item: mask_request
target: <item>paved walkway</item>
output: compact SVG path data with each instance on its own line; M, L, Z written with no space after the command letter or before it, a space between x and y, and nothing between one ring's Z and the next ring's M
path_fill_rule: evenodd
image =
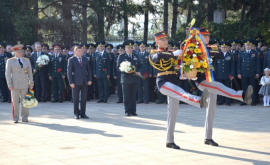
M11 108L9 103L0 103L0 164L7 165L28 165L32 164L39 165L60 165L68 164L75 165L79 164L92 165L98 164L135 165L153 165L180 164L188 165L193 164L198 165L211 164L215 165L226 164L247 165L245 164L264 165L270 165L270 107L255 106L257 107L247 106L241 107L236 103L232 107L222 106L218 106L216 113L214 125L214 140L219 143L219 147L208 146L203 144L204 136L204 131L205 109L200 109L185 105L180 105L176 126L175 139L181 150L168 149L165 147L166 131L166 119L167 113L165 104L159 105L153 103L147 104L138 104L137 109L138 117L125 117L124 114L123 104L116 104L116 95L109 98L108 104L97 104L94 100L87 103L87 114L91 119L81 119L77 120L73 119L73 104L68 102L62 103L41 103L35 108L30 110L29 122L14 124L11 119Z

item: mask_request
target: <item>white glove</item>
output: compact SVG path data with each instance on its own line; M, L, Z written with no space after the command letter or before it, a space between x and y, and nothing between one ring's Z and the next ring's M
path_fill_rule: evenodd
M174 56L178 56L182 54L182 50L177 50L173 52Z

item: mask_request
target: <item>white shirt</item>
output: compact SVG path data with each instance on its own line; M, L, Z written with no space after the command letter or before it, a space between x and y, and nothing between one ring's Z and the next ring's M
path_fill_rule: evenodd
M55 53L55 58L59 57L59 55L60 53L56 54Z
M265 85L266 83L270 83L270 75L268 78L264 76L263 76L260 81L261 86L262 85Z
M80 59L81 61L82 63L82 57L80 58L77 56L76 56L80 64Z
M37 52L37 59L41 54L41 52Z
M19 58L16 57L17 61L19 62L19 60L20 58L20 60L23 65L23 61L22 58L23 57Z
M143 55L144 57L145 52L146 51L140 53Z
M99 52L101 56L102 58L105 50L101 51L103 52Z
M251 50L246 50L247 53L250 53Z
M225 52L224 54L224 58L226 56L227 52Z

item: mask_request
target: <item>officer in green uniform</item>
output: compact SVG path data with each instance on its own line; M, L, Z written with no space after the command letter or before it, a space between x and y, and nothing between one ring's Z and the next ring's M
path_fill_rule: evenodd
M106 51L109 55L111 63L110 65L111 67L110 81L109 79L110 83L109 84L109 93L108 93L110 97L111 94L115 94L115 87L113 73L113 64L115 57L113 53L112 54L113 45L111 44L106 44L105 47Z
M72 91L69 83L68 78L69 77L65 76L65 81L66 87L64 91L65 99L67 101L71 101L72 97ZM72 57L72 55L69 55L69 51L70 47L66 45L64 45L63 47L62 45L62 50L63 54L62 55L65 60L64 61L64 68L66 69L64 69L66 72L67 68L68 59Z
M146 53L146 48L147 42L143 41L142 40L139 44L140 51L138 55L139 59L140 62L142 67L141 69L141 73L144 78L140 78L138 84L138 99L137 103L142 103L149 104L149 78L152 77L152 67L149 62L149 55L150 55L147 51Z
M256 87L255 84L257 81L259 77L260 73L260 59L257 52L251 49L252 44L252 40L251 39L247 39L245 40L244 41L245 47L245 51L241 51L239 54L237 66L237 70L238 78L241 79L242 83L242 89L245 91L249 85L253 85L252 86L255 92ZM256 106L256 99L254 93L252 96L252 103L250 103L254 106ZM239 105L245 105L247 104L243 102Z
M98 51L99 52L95 53L95 60L93 72L95 78L97 78L98 85L99 89L99 101L98 99L97 103L103 103L101 102L107 103L108 98L109 94L108 95L109 82L111 71L111 61L110 56L105 50L105 41L98 41L97 44Z
M113 71L114 80L115 78L117 81L117 89L118 101L115 103L123 103L123 95L121 81L121 70L120 72L119 68L115 67L117 66L117 60L119 57L121 55L125 53L124 47L123 45L119 45L117 46L118 54L115 58L114 60Z
M61 55L61 46L58 44L56 44L52 47L54 47L54 52L56 52L52 55L51 60L49 64L49 72L48 74L49 78L52 82L52 86L53 100L52 102L58 102L62 103L63 101L63 94L64 88L63 84L65 83L66 71L65 65L66 61L65 57Z
M232 80L234 79L235 75L235 64L234 55L227 51L227 48L231 46L229 42L222 41L221 43L220 41L221 52L223 53L224 57L223 59L216 59L214 63L214 64L216 71L217 81L221 83L230 88L232 88ZM224 96L217 96L219 97L218 101L218 105L220 105L224 104L225 101L226 103L226 105L229 106L231 105L231 100L230 98L226 98L226 100Z

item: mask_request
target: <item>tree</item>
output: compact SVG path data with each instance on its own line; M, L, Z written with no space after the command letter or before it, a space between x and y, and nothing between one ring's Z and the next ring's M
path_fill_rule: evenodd
M168 0L164 0L164 18L163 25L163 29L167 34L168 30Z

